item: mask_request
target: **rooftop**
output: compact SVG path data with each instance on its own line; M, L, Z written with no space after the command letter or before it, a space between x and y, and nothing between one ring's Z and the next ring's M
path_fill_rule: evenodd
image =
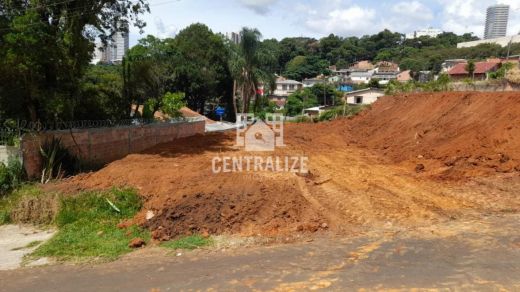
M279 80L281 81L276 81L276 84L280 84L285 85L283 84L290 85L300 85L303 83L293 80Z
M475 64L475 74L482 74L487 73L492 70L498 67L498 63L494 62L478 62L476 63ZM465 63L460 63L456 65L447 73L450 75L464 75L469 74L467 70L466 69L467 64Z

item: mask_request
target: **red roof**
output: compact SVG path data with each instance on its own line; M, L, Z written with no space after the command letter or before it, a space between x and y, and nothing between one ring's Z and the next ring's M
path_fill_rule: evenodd
M475 74L484 74L489 72L498 69L498 63L494 62L479 62L475 63ZM465 75L469 74L466 69L467 63L460 63L456 65L447 73L450 75Z

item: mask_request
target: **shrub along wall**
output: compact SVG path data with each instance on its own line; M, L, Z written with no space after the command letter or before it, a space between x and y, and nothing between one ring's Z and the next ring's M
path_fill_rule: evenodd
M53 131L35 134L26 134L22 139L21 145L25 170L30 178L37 178L41 176L42 166L40 155L40 145L54 136L61 139L63 145L72 153L82 160L82 162L89 165L101 166L126 156L133 153L137 153L159 144L173 141L180 138L201 134L205 133L205 121L197 121L195 122L169 123L162 123L139 126L132 126L112 128L77 129L73 130Z

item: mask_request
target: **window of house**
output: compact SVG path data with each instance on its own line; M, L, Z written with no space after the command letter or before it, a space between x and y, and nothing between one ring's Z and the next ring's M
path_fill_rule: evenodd
M363 97L361 96L355 96L355 103L358 104L362 104L363 102Z
M295 86L294 85L290 85L289 88L290 90L294 90Z
M282 90L285 90L283 91L287 90L287 85L282 85Z

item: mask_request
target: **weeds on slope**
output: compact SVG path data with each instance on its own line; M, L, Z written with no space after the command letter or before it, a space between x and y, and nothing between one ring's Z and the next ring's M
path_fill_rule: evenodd
M123 190L114 189L108 192L87 192L71 197L62 197L60 201L60 207L54 222L59 228L58 233L50 240L39 247L31 256L35 258L44 257L51 257L61 260L85 260L95 258L109 260L113 260L132 250L128 245L131 239L138 237L148 241L150 236L148 231L136 226L125 229L121 229L116 226L123 220L131 218L140 210L142 205L140 197L134 190L127 189Z
M24 184L19 187L6 196L0 197L0 225L12 223L51 224L54 217L53 210L46 208L45 205L52 205L50 195L42 192L40 188L32 184ZM44 202L48 202L50 204L45 204Z

